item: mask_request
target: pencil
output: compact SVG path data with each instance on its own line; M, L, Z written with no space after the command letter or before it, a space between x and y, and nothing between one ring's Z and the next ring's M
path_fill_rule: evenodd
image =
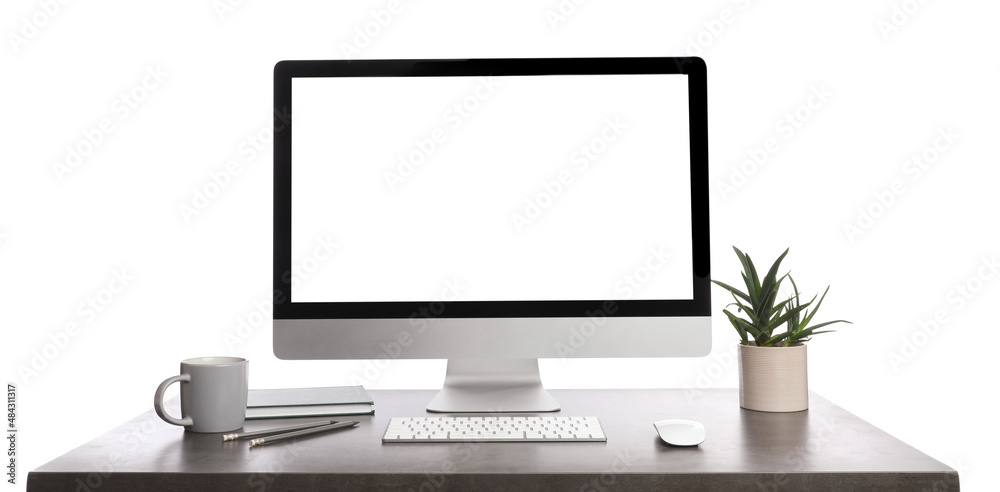
M322 420L296 425L270 429L261 430L243 433L229 433L222 436L223 442L227 441L257 437L283 433L325 425L334 424L338 422L334 420Z
M287 439L338 429L348 427L352 427L358 425L359 421L349 421L345 422L339 422L327 425L319 426L272 436L250 439L250 447L259 446Z

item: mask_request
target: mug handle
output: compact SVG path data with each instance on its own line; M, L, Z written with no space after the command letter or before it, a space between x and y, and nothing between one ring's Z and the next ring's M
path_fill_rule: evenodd
M176 382L188 382L192 379L189 374L183 374L171 377L163 381L156 390L154 397L154 409L158 416L166 422L174 425L183 426L189 426L193 425L193 421L191 417L185 417L181 419L177 419L169 415L166 411L163 404L164 393L168 386Z

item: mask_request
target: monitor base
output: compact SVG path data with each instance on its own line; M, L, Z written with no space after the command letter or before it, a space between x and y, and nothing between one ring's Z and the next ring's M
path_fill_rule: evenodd
M537 359L449 359L443 387L427 406L427 410L431 412L464 413L550 412L560 410L558 402L542 387Z

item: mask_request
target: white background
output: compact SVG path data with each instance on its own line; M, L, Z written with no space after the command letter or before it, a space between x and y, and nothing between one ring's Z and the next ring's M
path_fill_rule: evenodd
M347 78L305 78L293 80L291 265L313 273L292 286L292 302L437 301L443 279L456 278L464 285L457 301L584 300L622 299L614 287L634 270L636 258L647 255L650 247L666 251L669 265L644 282L631 299L692 299L692 279L687 76L681 75L612 76ZM331 259L312 258L317 237L336 237L336 252Z
M785 265L808 293L833 285L818 318L853 320L810 342L810 389L960 471L965 490L990 490L998 436L995 412L997 275L980 265L999 254L996 136L1000 63L996 2L876 0L821 4L787 0L666 3L591 0L553 26L546 15L558 2L410 2L354 56L361 58L641 56L699 53L708 60L712 213L713 277L736 282L739 265L729 246L737 244L764 265L791 246ZM328 8L305 2L245 2L220 16L209 1L147 6L134 2L68 3L50 17L32 0L3 2L0 97L0 307L6 380L20 384L20 483L31 470L149 409L153 388L188 356L235 353L251 359L251 384L256 387L344 384L363 374L365 362L287 362L273 358L268 313L271 257L271 184L269 132L273 65L276 60L337 58L387 1L353 2ZM542 375L549 387L735 387L736 369L732 356L736 335L721 313L726 297L715 289L714 352L706 359L545 362ZM435 387L444 378L442 361L396 362L367 384L371 387ZM96 149L60 182L51 167L106 117L113 125ZM134 278L98 312L77 307L106 287L120 268ZM168 75L126 114L121 97L157 67ZM25 380L18 371L63 333L68 322L79 325L39 370ZM227 186L186 221L179 207L192 204L235 161ZM879 217L865 220L863 234L848 236L843 226L859 222L859 206ZM931 335L920 335L920 324L938 314L947 321ZM750 152L765 162L736 173ZM15 49L8 35L24 32L31 38ZM926 170L910 159L927 155ZM33 17L45 25L26 28Z

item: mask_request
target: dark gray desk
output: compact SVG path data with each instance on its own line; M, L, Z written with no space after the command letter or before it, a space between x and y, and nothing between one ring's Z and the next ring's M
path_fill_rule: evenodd
M608 437L607 443L531 443L381 444L380 439L390 417L421 416L434 391L372 390L376 416L351 417L363 422L358 428L305 438L295 442L249 449L245 441L223 444L218 434L206 435L193 434L163 423L150 411L28 474L28 491L58 491L289 490L302 491L360 489L431 491L436 490L742 490L763 491L786 490L960 490L958 473L813 393L808 412L773 414L740 410L735 389L721 389L688 396L684 390L559 390L551 391L564 407L560 415L599 416ZM698 448L671 448L659 441L651 422L663 418L688 418L703 421L709 435ZM246 431L286 424L293 420L247 421Z

